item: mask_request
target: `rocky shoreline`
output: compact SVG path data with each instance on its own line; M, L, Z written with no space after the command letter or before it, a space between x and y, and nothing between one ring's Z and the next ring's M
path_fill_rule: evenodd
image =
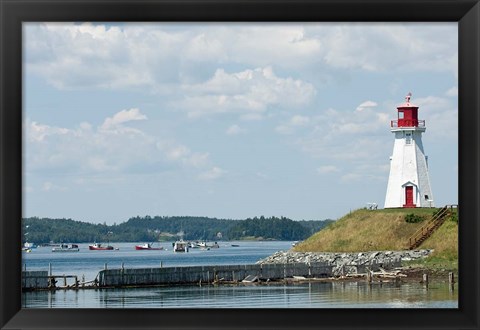
M273 264L296 263L314 263L321 262L333 266L333 273L336 275L358 273L360 270L364 271L367 267L374 270L379 268L392 269L401 266L401 262L405 261L421 259L427 257L434 250L406 250L404 251L374 251L350 253L342 252L307 252L279 251L268 257L257 261L257 264Z

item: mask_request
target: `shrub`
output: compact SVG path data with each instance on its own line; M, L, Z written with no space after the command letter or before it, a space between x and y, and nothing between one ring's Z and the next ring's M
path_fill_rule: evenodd
M408 223L418 223L423 221L424 219L424 217L416 215L412 213L410 214L405 215L405 221Z
M456 223L458 223L458 214L456 213L452 213L450 216L450 220Z

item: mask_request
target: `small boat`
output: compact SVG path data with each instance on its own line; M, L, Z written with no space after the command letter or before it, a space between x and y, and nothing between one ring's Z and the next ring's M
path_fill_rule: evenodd
M238 247L241 245L235 244L231 244L232 247Z
M173 251L176 252L188 252L189 248L188 246L188 242L181 240L179 241L175 241L177 242L173 243Z
M163 247L153 247L151 243L143 243L145 244L135 246L135 250L163 250Z
M37 247L34 243L25 242L24 244L24 248L29 249L33 249Z
M78 252L79 250L79 248L77 244L60 244L60 246L52 248L52 252Z
M100 243L95 243L91 245L89 245L89 250L114 250L114 247L108 244L105 246Z
M198 242L188 242L188 248L191 249L195 249L199 248Z
M220 247L218 243L217 242L213 242L215 243L207 247L212 248L219 248Z
M205 242L200 242L196 245L198 245L198 247L202 248L206 248L207 247L207 243L204 241Z
M32 250L31 248L23 247L22 249L22 253L23 252L29 253L33 251Z

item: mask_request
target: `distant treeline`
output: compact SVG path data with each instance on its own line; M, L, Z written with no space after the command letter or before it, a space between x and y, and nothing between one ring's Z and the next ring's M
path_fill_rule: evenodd
M283 217L256 217L243 220L236 220L186 216L163 217L157 216L153 217L149 216L142 217L136 216L123 223L111 225L103 224L95 224L67 219L56 219L32 217L23 219L22 223L24 231L24 240L38 244L66 242L84 243L91 242L137 242L146 241L150 242L162 240L167 241L173 241L182 236L186 240L205 240L209 241L253 239L278 240L303 240L327 226L333 220L308 220L296 221Z

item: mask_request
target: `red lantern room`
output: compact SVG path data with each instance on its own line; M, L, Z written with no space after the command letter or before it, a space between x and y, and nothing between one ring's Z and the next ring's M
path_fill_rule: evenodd
M391 120L391 127L425 127L425 120L418 120L418 106L410 104L411 92L405 98L407 102L397 107L398 113L398 120Z

